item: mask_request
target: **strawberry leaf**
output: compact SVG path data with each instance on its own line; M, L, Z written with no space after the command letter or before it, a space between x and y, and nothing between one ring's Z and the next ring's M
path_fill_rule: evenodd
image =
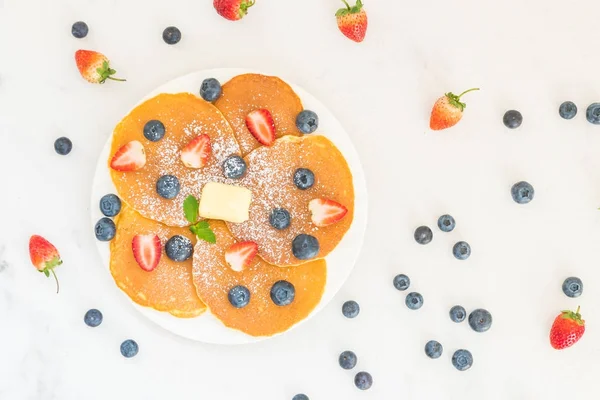
M190 195L184 200L183 205L183 209L185 218L192 224L196 223L198 216L199 204L197 199L192 195Z
M48 269L45 269L40 272L43 272L46 277L49 277L50 273Z

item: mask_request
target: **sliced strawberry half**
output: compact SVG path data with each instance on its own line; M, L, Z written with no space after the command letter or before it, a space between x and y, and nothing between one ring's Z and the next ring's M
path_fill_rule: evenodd
M120 148L113 157L110 164L111 168L117 171L135 171L143 168L146 163L146 156L144 146L138 141L131 141Z
M146 235L137 235L133 237L132 244L133 254L136 261L142 269L149 272L154 270L158 265L161 257L162 249L160 238L154 234L150 234Z
M314 224L319 227L324 227L335 223L341 220L346 215L348 211L346 207L339 203L329 199L318 198L310 201L308 207L311 214L311 219Z
M265 109L260 109L253 111L246 116L246 125L248 129L257 141L264 145L268 146L272 145L275 140L275 126L273 118L270 112Z
M210 137L205 134L201 134L188 143L181 151L181 159L186 167L198 169L204 167L207 163L212 151L211 146Z
M225 254L225 259L227 263L228 263L232 270L239 272L246 268L250 266L252 261L256 255L258 251L258 246L255 242L247 241L236 243L229 247Z

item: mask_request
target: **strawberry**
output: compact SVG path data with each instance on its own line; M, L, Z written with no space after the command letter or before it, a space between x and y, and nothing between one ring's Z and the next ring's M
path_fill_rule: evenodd
M463 92L457 96L450 92L439 98L434 105L431 112L430 123L430 128L433 130L441 130L452 127L459 122L461 118L466 105L465 103L460 102L460 98L465 94L472 91L479 90L478 88L473 88Z
M154 270L157 267L161 257L162 248L160 238L154 234L141 235L139 234L134 236L132 242L132 248L134 257L139 266L144 270L150 272Z
M368 24L367 14L363 8L362 0L357 0L355 5L352 7L348 4L346 0L342 0L346 7L340 9L335 13L339 30L348 38L356 42L362 42L365 36Z
M273 118L270 112L265 109L259 109L254 111L253 111L246 116L246 125L248 129L257 140L259 142L264 145L268 146L272 145L275 140L275 126Z
M30 237L29 246L29 250L31 262L35 266L37 270L44 273L48 278L51 272L56 282L57 294L59 291L59 284L54 268L62 264L62 261L56 247L39 235L34 235Z
M102 84L108 79L118 81L125 81L125 79L120 79L112 77L116 72L114 69L110 68L109 61L106 56L98 52L87 50L78 50L75 54L75 58L76 64L82 77L89 82Z
M335 223L341 220L346 215L348 211L346 207L339 203L329 199L318 198L310 201L308 207L311 214L311 219L314 224L319 227L324 227Z
M185 166L191 168L201 168L207 164L211 151L210 137L205 134L201 134L188 143L181 151L181 159Z
M227 19L233 21L239 20L245 16L248 12L248 9L255 4L255 0L214 0L213 5L218 14Z
M135 171L143 168L146 162L146 154L143 145L138 141L132 141L122 146L117 152L116 152L111 161L110 166L113 170L125 172L126 171Z
M581 319L581 315L579 313L580 307L578 307L576 312L568 311L562 311L555 319L550 332L550 342L553 348L559 350L569 347L576 343L583 335L585 331L585 321Z
M228 263L232 270L239 272L246 268L250 266L252 261L256 255L258 251L258 245L254 242L248 241L246 242L242 242L236 243L229 247L225 254L225 259L227 263Z

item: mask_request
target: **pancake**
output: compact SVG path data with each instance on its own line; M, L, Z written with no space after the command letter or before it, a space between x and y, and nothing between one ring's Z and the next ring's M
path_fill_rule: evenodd
M184 217L182 205L185 198L191 194L199 198L203 185L209 181L224 181L222 163L230 154L240 154L240 150L230 125L215 106L188 92L178 94L161 94L145 102L137 107L117 125L114 132L109 161L120 147L133 140L141 142L144 147L147 161L145 166L138 171L128 172L121 172L110 169L112 179L121 199L145 217L172 226L186 226L190 224ZM200 169L187 168L180 159L180 150L201 133L210 136L212 151L207 165ZM156 182L162 176L169 174L178 177L181 188L179 194L171 200L160 197L156 191ZM148 141L143 134L144 125L150 120L159 120L164 124L166 132L163 138L156 142Z
M295 268L281 268L267 263L256 256L251 265L240 272L233 271L225 261L225 252L235 241L222 221L210 221L210 225L217 238L216 245L199 240L195 247L193 262L193 280L199 297L203 300L210 310L225 326L239 330L253 336L269 336L285 331L295 324L307 317L320 301L325 288L326 278L326 264L324 260L314 261ZM279 280L286 280L295 286L295 297L293 302L286 306L276 306L269 296L272 285ZM228 299L229 290L236 285L244 285L250 292L250 301L244 308L236 308L231 305Z
M258 244L260 256L267 262L280 266L298 265L306 262L296 258L291 252L293 238L302 233L312 235L318 239L320 248L316 258L324 258L338 245L352 223L354 210L354 192L352 175L344 157L331 141L320 135L298 137L289 136L278 140L270 147L262 147L252 152L245 158L249 168L240 185L250 188L253 192L248 221L239 224L229 223L228 225L234 237L240 241L253 241ZM312 222L307 203L316 198L327 198L342 204L348 209L348 213L337 223L324 227L317 227ZM315 178L314 186L306 190L297 189L293 181L293 175L297 168L307 168L313 171ZM283 230L277 230L270 225L269 218L271 211L276 208L284 208L291 214L291 225Z
M184 318L196 317L205 311L206 307L199 299L192 281L192 259L182 262L175 262L169 259L164 252L164 245L168 239L174 235L182 235L196 243L196 237L186 228L169 227L142 217L130 207L124 205L120 213L115 219L117 232L115 237L110 244L111 255L110 262L111 273L117 285L135 302L140 305L169 313L177 317ZM132 248L132 238L138 234L154 234L158 235L163 246L163 251L158 266L151 272L144 271L135 261Z
M256 74L243 74L233 78L222 86L223 94L214 104L220 110L232 126L243 155L247 154L256 148L262 146L247 129L245 121L247 115L251 112L258 109L267 109L272 114L275 124L277 138L287 135L301 136L301 132L296 127L295 121L297 116L303 109L302 103L296 94L287 83L276 77Z

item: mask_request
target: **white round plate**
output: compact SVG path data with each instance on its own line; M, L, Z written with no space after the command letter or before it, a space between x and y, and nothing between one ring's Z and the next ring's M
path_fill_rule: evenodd
M329 138L339 149L345 157L352 172L355 192L355 211L354 220L349 230L337 248L327 256L327 281L323 296L319 304L304 321L313 316L332 300L352 271L362 245L367 221L367 192L363 172L358 155L349 137L339 122L328 110L325 106L303 89L286 81L297 93L306 109L311 109L319 115L319 128L317 132ZM124 293L124 297L128 300L147 318L168 331L186 338L207 343L224 344L242 344L263 340L269 337L253 337L242 332L226 327L208 311L198 317L189 319L177 318L167 313L140 306L132 301ZM174 93L187 92L197 94L204 79L213 77L224 83L236 75L255 71L236 69L213 69L192 73L173 80L161 86L142 99L141 103L161 93ZM91 216L93 225L103 216L99 209L99 199L107 193L116 193L107 165L112 139L112 132L98 160L92 189L91 208ZM109 243L97 241L97 246L104 264L109 272Z

